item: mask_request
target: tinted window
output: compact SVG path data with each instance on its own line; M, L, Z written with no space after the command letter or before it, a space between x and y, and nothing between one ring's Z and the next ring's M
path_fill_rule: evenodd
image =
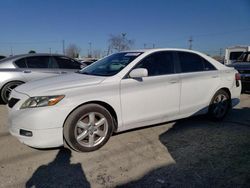
M16 66L20 68L27 68L25 60L25 58L21 58L23 59L20 59L16 61L15 62Z
M50 61L50 57L48 56L35 56L33 57L28 57L27 56L26 61L28 68L49 68Z
M250 62L250 53L249 52L246 52L242 53L242 54L237 60L237 62Z
M174 69L173 54L172 52L159 52L148 56L141 61L136 67L137 68L146 68L148 71L148 76L153 76L169 74L174 73Z
M55 58L59 67L59 68L66 69L80 69L80 63L77 62L73 60L66 57L62 57L56 56L53 58Z
M182 72L192 72L203 71L204 69L203 63L203 59L199 56L197 54L186 52L178 52L179 59Z
M240 51L235 51L237 52L231 52L230 55L229 59L231 60L235 60L239 58L242 54L244 52Z
M205 71L216 70L216 68L210 63L204 59L202 58L203 59Z

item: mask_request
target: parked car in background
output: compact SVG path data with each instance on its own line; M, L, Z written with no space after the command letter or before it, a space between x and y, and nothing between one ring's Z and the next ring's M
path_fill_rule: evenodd
M95 59L91 58L92 59L87 59L82 61L82 63L85 63L86 65L90 65L98 60L99 59Z
M0 60L6 58L5 56L0 55Z
M250 51L250 46L236 46L232 47L226 48L225 52L225 56L224 63L225 65L229 65L233 63L235 61L241 56L243 52L247 52Z
M104 145L113 133L140 127L188 117L194 115L204 114L208 113L213 120L222 120L232 106L238 104L241 90L238 73L235 69L227 67L213 59L199 52L182 49L150 49L144 50L122 52L110 55L100 60L76 73L30 82L17 87L11 92L10 101L8 105L11 134L17 137L21 142L33 147L42 148L56 147L67 143L72 149L83 152L96 150Z
M71 73L84 67L84 65L79 62L68 57L62 55L44 54L26 54L22 55L18 55L6 58L0 61L0 94L1 100L5 103L7 103L11 90L17 86L24 83L28 82L28 81L40 79L67 73Z
M228 66L233 67L240 73L242 85L242 92L249 91L250 91L250 52L244 52L239 58L230 65Z

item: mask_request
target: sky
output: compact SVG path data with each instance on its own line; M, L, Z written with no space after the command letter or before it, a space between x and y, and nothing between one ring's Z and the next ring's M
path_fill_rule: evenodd
M89 48L89 43L91 43L92 50L107 51L109 35L118 35L122 33L126 33L126 37L134 41L133 49L157 47L162 48L168 47L185 48L189 47L188 40L191 36L193 40L192 45L192 49L215 55L219 54L220 48L224 49L227 47L237 45L250 45L250 0L141 0L39 0L0 0L0 54L5 55L25 53L31 50L42 52L62 53L62 44L64 39L65 48L70 44L75 44L80 47L82 56L87 55Z

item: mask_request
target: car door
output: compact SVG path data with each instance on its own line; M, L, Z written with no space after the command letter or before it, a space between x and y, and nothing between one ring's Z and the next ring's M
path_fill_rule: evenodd
M199 114L203 112L207 109L209 101L211 100L211 95L212 97L220 83L219 73L213 65L205 59L199 55L191 52L177 52L179 61L180 68L181 90L180 110L180 114L189 114L187 115L195 114Z
M23 73L24 78L25 76L26 81L35 80L59 75L61 73L57 70L57 66L54 61L50 56L42 55L34 55L36 56L31 56L20 59L15 62L16 65L24 65L25 63L25 66L21 66L21 70Z
M82 64L70 58L63 56L53 56L53 57L57 63L58 64L58 68L60 69L59 71L63 74L67 73L71 73L79 70L84 67Z
M148 77L144 77L140 79L133 79L128 76L121 80L120 87L121 105L123 121L123 125L132 128L162 122L171 119L179 113L180 84L179 76L175 74L174 63L174 57L172 52L168 51L162 51L164 52L159 52L149 55L137 64L134 68L146 68L148 71Z

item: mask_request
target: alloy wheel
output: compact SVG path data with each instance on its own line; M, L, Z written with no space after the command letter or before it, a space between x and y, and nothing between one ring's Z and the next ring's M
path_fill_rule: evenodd
M89 112L91 113L84 114L78 121L75 127L74 134L76 141L81 145L85 147L94 147L101 143L105 138L108 132L108 123L106 118L101 114L97 112Z

